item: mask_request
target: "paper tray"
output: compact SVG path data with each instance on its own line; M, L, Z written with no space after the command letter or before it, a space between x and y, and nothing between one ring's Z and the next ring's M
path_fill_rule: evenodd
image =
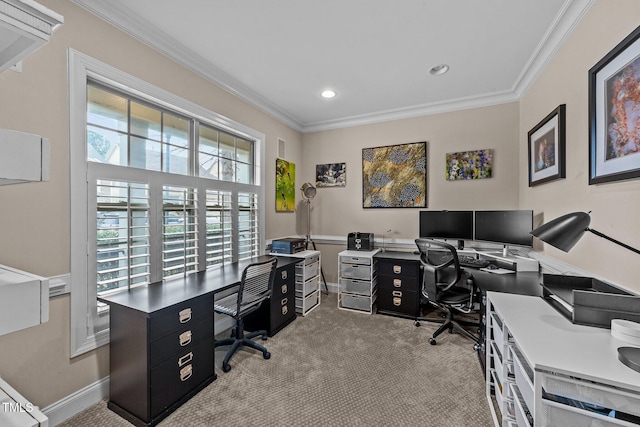
M611 319L620 319L640 322L640 296L634 295L597 279L585 277L560 275L543 274L543 298L552 306L572 322L572 323L605 328L611 328Z

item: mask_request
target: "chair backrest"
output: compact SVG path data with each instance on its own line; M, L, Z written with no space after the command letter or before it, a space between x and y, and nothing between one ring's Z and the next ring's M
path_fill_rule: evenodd
M237 314L245 313L258 308L261 302L270 297L275 276L277 259L273 257L265 261L249 264L243 271L240 285L238 293L238 301Z
M414 240L420 252L420 257L423 268L423 284L422 293L431 301L436 302L438 294L449 289L458 283L462 277L462 272L455 247L447 243L431 239L422 238Z

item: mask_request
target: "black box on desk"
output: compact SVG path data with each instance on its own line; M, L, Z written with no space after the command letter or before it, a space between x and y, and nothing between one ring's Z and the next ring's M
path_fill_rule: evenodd
M374 249L374 233L369 233L353 232L348 234L347 245L347 249L351 250L370 251Z
M302 238L286 238L282 239L273 240L271 246L271 253L293 254L299 252L304 251L306 247L306 240Z
M574 276L543 274L543 298L557 310L574 323L605 328L611 328L611 319L619 319L640 322L640 297L594 278Z

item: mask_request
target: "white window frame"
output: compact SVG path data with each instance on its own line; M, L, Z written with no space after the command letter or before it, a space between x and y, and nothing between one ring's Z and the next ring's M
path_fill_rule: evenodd
M215 181L215 188L223 190L234 187L239 192L253 192L258 194L260 254L265 250L265 188L265 134L207 109L72 49L68 49L68 77L70 126L69 131L70 190L71 296L71 358L83 354L109 342L109 330L105 329L95 333L94 326L108 321L108 311L97 314L96 288L94 280L89 281L89 233L95 233L95 215L90 215L95 200L89 200L88 165L86 152L87 104L87 79L105 84L172 110L176 110L211 125L255 142L255 167L254 184L248 185ZM198 192L212 186L211 180L192 176L185 176L185 180L197 182ZM200 269L206 268L206 262L201 262Z

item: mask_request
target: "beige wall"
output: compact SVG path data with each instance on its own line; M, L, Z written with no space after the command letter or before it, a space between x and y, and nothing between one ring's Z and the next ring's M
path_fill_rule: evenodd
M295 226L290 217L275 215L273 192L277 137L287 140L287 160L299 163L301 156L301 135L267 115L242 101L76 6L69 0L39 0L43 5L64 16L65 23L53 36L50 43L24 60L22 73L7 71L0 75L0 127L42 135L51 139L51 178L49 182L24 184L0 187L0 233L3 243L0 247L0 263L45 276L63 275L70 272L69 175L69 123L67 85L67 48L72 48L184 98L266 134L266 196L267 238L293 234ZM69 359L70 335L69 296L51 299L50 321L46 324L0 337L0 376L40 407L46 406L108 375L108 346L74 359Z
M520 117L519 144L520 148L519 199L521 208L530 208L542 214L547 221L567 213L577 211L592 211L591 227L635 247L640 247L640 222L637 217L640 206L640 181L635 180L588 186L589 165L588 102L588 70L592 67L640 24L640 3L636 0L622 0L610 1L598 0L541 75L522 98L520 104ZM546 254L628 288L640 291L637 265L639 256L588 232L568 254L547 245L538 244L536 249L542 250ZM566 179L549 183L532 188L528 188L527 132L560 104L566 104L566 171Z
M312 234L346 236L351 231L372 232L381 237L388 229L392 230L387 236L394 239L415 239L418 232L418 209L362 209L362 148L427 141L428 210L457 209L503 209L518 208L518 145L518 110L517 103L501 105L422 117L306 134L303 137L304 150L303 171L304 180L314 181L315 164L347 162L347 187L319 188L313 203L312 218ZM446 181L445 176L445 153L477 149L494 149L494 177L490 179L467 181Z

